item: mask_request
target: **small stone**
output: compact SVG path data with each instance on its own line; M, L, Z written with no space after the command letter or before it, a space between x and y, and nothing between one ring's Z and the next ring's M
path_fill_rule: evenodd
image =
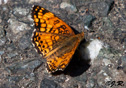
M6 50L9 52L11 52L15 50L16 49L16 45L13 44L15 43L10 43L10 44L6 46Z
M124 56L122 56L122 62L126 63L126 55Z
M28 60L30 61L25 61L23 62L22 60L22 63L20 62L15 63L7 67L6 68L7 71L12 73L9 74L24 74L26 71L28 73L30 69L30 72L34 70L37 66L38 66L43 62L41 62L38 60Z
M126 64L124 64L123 67L123 71L126 75Z
M103 17L102 21L103 19L103 28L107 30L110 30L111 27L112 29L113 25L111 21L108 17ZM116 36L117 36L117 35L116 34Z
M0 17L0 23L2 23L2 19Z
M68 17L68 19L73 20L75 20L78 16L75 14L69 14Z
M62 2L60 5L60 8L64 9L70 12L76 12L77 10L75 6L71 4L66 2Z
M29 3L37 3L43 0L29 0Z
M122 62L122 65L123 71L126 75L126 55L121 58Z
M6 84L0 85L0 88L20 88L17 84L8 82L4 83Z
M103 64L104 62L105 66L107 66L111 64L112 64L110 60L106 59L103 59Z
M18 55L18 53L16 52L12 53L14 52L12 52L8 54L8 58L12 58Z
M0 5L3 4L7 4L8 0L0 0Z
M7 78L9 79L8 80L11 82L19 82L22 78L22 76L11 76Z
M61 83L65 82L66 78L66 76L64 75L60 75L60 77L59 77L55 80L59 83Z
M25 49L29 47L30 45L30 40L27 39L29 39L28 36L24 36L20 39L19 44L19 48L21 49Z
M0 56L4 54L4 51L0 51Z
M90 9L91 7L94 11L96 15L97 14L99 16L104 17L108 15L110 8L113 2L113 0L110 1L112 2L104 2L104 1L92 3L90 5ZM97 13L96 14L96 12L97 12Z
M80 77L76 77L74 78L78 81L85 82L88 80L87 75L85 72L84 75L83 73Z
M2 30L4 29L0 27L0 38L3 38L5 35L5 30Z
M86 88L93 88L95 85L95 80L93 79L88 80L88 83L86 84Z
M6 4L8 1L9 0L4 0L4 4Z
M20 33L21 32L25 30L27 30L25 29L29 26L21 22L19 22L15 19L11 18L13 19L9 19L8 22L10 23L9 27L12 31L14 34Z
M62 87L52 80L46 79L46 78L42 80L40 86L40 88L62 88Z
M74 24L76 25L82 22L83 21L79 18L78 14L75 14L71 13L73 14L68 14L67 17L69 20L69 24L75 25ZM75 28L75 27L74 26L74 28Z
M0 0L0 6L2 4L2 0Z
M83 21L85 26L89 27L91 24L91 23L95 18L95 17L91 15L87 15L83 17Z
M6 41L6 40L5 36L4 38L0 38L0 46L4 45Z
M10 40L14 42L19 40L22 36L24 36L25 33L29 30L31 30L31 28L26 24L22 22L20 22L14 18L13 17L9 19L8 22L9 23L7 31L7 35L6 35ZM10 30L10 31L9 32L9 30Z
M18 7L13 9L13 14L18 17L22 17L28 15L29 11L29 9Z

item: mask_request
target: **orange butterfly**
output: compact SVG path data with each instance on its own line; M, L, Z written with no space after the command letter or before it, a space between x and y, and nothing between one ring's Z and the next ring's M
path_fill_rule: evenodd
M47 62L47 67L48 71L52 73L58 70L64 70L69 63L79 44L82 39L84 39L84 32L81 33L76 35L75 34L73 31L67 24L52 13L44 8L43 8L39 6L33 6L32 13L32 17L34 21L35 27L33 34L32 41L34 46L36 47L37 51L43 55L43 58L46 58Z

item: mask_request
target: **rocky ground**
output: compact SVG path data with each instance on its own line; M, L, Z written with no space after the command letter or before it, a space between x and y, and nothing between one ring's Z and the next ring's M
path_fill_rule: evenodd
M126 88L126 1L124 0L19 0L0 0L0 88ZM82 60L78 60L76 52L72 60L67 68L62 72L51 74L46 71L46 60L44 59L35 51L31 41L31 36L34 28L33 21L31 17L31 13L32 5L39 5L47 9L52 12L68 24L77 31L80 32L84 31L85 35L85 40L88 41L91 39L95 39L99 37L104 44L102 49L97 57L91 65L87 62ZM89 11L85 12L87 8Z

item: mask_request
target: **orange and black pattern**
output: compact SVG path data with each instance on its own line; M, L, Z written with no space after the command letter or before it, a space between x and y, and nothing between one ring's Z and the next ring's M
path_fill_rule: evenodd
M74 32L72 30L67 24L57 17L52 13L45 9L39 6L34 6L32 12L32 18L34 19L35 27L37 32L43 32L50 33L59 34L63 34L74 35Z
M39 53L43 55L43 58L46 58L47 62L47 68L49 72L54 72L58 70L64 70L69 63L76 49L80 42L83 38L84 37L84 33L83 33L76 35L74 33L72 29L63 21L57 17L52 13L44 8L43 8L39 6L33 6L32 13L32 17L34 21L34 25L35 27L32 38L33 45L34 45Z

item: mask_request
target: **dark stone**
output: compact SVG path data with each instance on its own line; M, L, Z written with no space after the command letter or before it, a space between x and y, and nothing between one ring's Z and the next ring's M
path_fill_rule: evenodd
M70 14L66 17L68 17L70 23L72 20L72 24L71 22L72 26L74 24L78 24L82 22L82 21L77 14Z
M125 62L126 64L126 55L124 56L122 56L122 62Z
M18 53L16 52L10 52L12 53L8 53L7 57L8 55L8 58L12 58L18 55Z
M19 86L13 83L7 83L9 82L6 83L2 85L0 85L0 88L21 88Z
M0 39L0 46L4 45L6 42L7 41L5 37L4 37Z
M25 36L24 36L20 39L19 44L19 48L23 50L27 48L31 45L30 42L29 36L27 35Z
M62 88L62 87L52 80L46 79L46 78L42 80L40 86L40 88Z
M0 30L0 38L3 38L4 37L6 32L5 33L5 29L4 31L1 27Z
M0 51L0 56L4 54L4 51Z
M111 9L114 2L115 1L111 0L109 1L104 2L106 1L104 1L92 3L90 4L90 8L92 8L93 9L95 14L97 14L97 15L102 17L106 17Z
M41 61L37 60L31 60L29 61L25 61L21 63L21 62L16 63L11 65L11 66L6 67L6 69L7 71L12 73L13 74L19 74L17 73L22 74L30 72L29 73L29 74L36 69L39 65L43 64Z
M22 78L22 76L11 76L7 77L10 82L15 82L15 83L19 82Z
M79 76L75 77L73 78L78 81L85 82L88 80L88 77L86 73L83 73L83 74L78 77Z
M94 19L95 21L95 17L94 16L89 14L90 15L86 15L83 19L84 23L85 26L89 27L91 24Z
M126 75L126 64L124 65L123 66L123 71Z
M122 65L123 63L122 68L122 69L126 75L126 55L122 57Z

